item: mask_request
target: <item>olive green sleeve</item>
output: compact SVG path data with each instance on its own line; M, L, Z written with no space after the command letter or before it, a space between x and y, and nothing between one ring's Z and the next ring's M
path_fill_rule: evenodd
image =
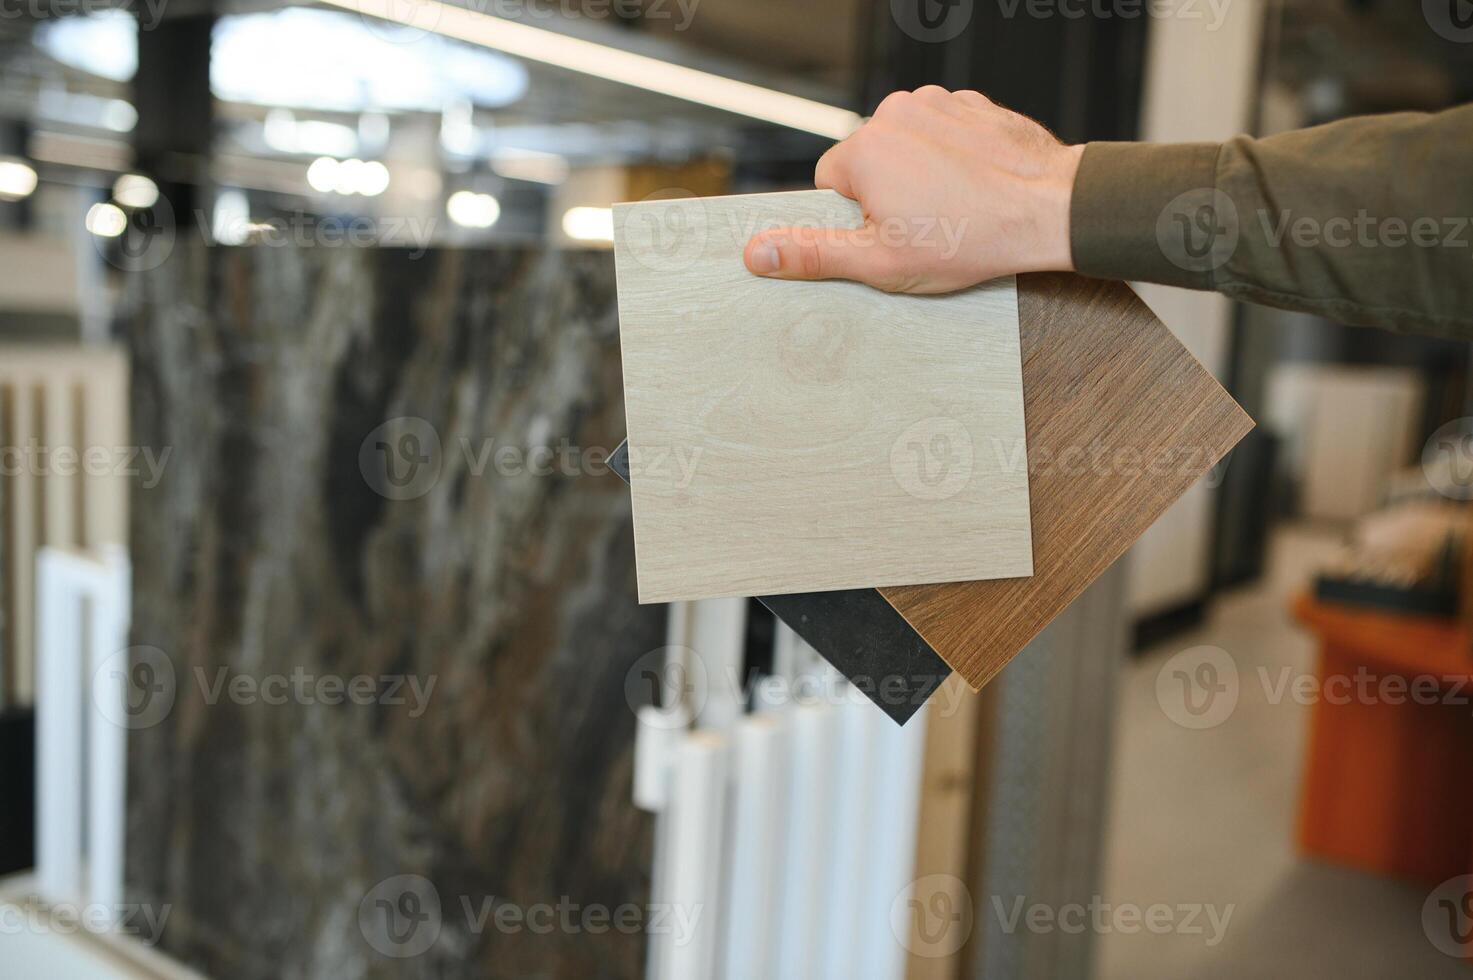
M1071 245L1076 269L1089 276L1154 282L1220 292L1237 299L1319 314L1341 322L1473 339L1473 109L1472 105L1434 114L1408 113L1354 118L1261 139L1238 137L1222 144L1091 143L1083 152L1071 202Z

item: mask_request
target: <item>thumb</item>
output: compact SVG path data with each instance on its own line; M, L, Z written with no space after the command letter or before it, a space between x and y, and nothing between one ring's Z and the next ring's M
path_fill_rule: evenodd
M744 252L744 262L749 271L759 276L792 280L848 279L885 289L892 280L893 257L890 250L881 242L870 225L857 229L792 227L761 232L749 241Z

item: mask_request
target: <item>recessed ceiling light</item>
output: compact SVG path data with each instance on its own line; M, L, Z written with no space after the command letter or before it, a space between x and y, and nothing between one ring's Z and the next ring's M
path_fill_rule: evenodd
M451 194L446 204L446 212L453 222L464 227L483 229L493 226L499 218L501 209L498 201L490 194L462 190Z
M339 164L336 159L324 156L316 159L308 167L306 176L309 186L314 190L320 193L329 193L333 191L336 184Z
M376 161L367 161L358 175L358 183L357 192L365 196L377 196L381 194L388 188L390 181L390 172L383 163Z
M613 217L611 208L581 206L571 208L563 215L562 228L565 234L576 240L609 242L613 241Z
M122 206L136 209L149 208L157 201L159 194L158 188L152 180L145 176L137 174L124 174L115 181L112 192L113 199Z
M19 160L0 158L0 200L13 201L27 197L35 190L38 180L36 171L26 163Z
M120 236L127 228L127 216L119 207L110 203L95 203L88 211L85 218L85 226L88 231L100 237L113 238Z

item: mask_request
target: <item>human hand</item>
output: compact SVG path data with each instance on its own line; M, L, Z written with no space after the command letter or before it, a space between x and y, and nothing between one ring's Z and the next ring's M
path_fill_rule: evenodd
M1073 269L1069 233L1070 198L1083 146L1065 146L1038 123L995 104L977 92L928 87L889 95L860 129L824 154L816 168L815 183L859 202L866 222L861 229L786 228L759 233L745 247L744 260L751 273L778 279L852 279L891 292L946 293L1010 273Z

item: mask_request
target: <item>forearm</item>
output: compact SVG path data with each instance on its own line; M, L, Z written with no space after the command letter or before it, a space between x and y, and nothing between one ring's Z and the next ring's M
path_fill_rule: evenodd
M1235 298L1315 313L1344 322L1473 339L1473 105L1433 115L1409 114L1359 118L1258 140L1240 137L1223 144L1091 144L1086 148L1076 176L1070 211L1070 240L1075 268L1089 275L1218 290Z

